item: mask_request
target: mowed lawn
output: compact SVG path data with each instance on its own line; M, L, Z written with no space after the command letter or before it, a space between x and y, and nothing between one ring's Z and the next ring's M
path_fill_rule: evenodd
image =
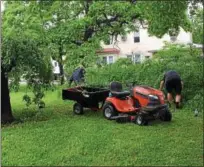
M128 165L137 166L181 166L203 166L203 115L200 113L199 117L194 117L193 111L185 109L173 113L173 120L169 123L158 121L151 122L149 126L139 126L133 123L119 124L114 121L109 121L103 118L102 112L86 110L83 116L73 115L72 110L73 102L63 101L61 98L61 89L47 92L45 98L46 104L46 108L39 111L33 106L27 108L22 100L23 93L21 89L18 93L11 92L11 99L14 115L17 119L21 118L22 122L14 123L11 126L2 126L2 166L32 166L75 166L124 166Z

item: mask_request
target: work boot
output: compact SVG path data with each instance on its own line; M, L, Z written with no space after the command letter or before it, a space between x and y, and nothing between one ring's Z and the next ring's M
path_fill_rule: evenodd
M179 102L175 102L176 107L178 110L179 106Z
M182 109L182 106L180 102L175 102L175 104L177 109Z

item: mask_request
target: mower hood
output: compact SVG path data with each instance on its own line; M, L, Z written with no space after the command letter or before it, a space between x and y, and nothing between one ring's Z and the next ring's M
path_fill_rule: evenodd
M155 89L151 87L145 86L135 86L134 89L134 91L140 94L142 94L146 96L151 95L163 96L163 92L159 90Z

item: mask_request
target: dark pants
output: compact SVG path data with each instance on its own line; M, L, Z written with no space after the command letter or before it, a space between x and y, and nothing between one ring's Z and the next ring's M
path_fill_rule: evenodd
M166 81L165 86L168 93L173 93L174 90L176 94L180 95L182 90L181 80L177 78L173 78L173 79Z

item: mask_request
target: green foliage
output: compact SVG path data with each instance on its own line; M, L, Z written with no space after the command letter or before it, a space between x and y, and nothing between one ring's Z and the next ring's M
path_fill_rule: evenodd
M177 2L172 1L166 2L160 2L140 1L133 3L130 1L55 1L46 6L47 12L44 17L49 19L45 20L46 25L48 21L53 24L49 26L48 25L47 36L50 41L50 47L52 51L52 57L62 64L65 64L65 69L68 73L81 63L85 63L85 66L90 66L90 64L94 64L96 59L96 55L94 51L100 48L100 42L111 38L116 39L119 34L125 34L131 31L136 31L138 28L137 22L147 21L149 25L148 29L151 35L155 35L159 38L173 29L178 30L180 26L186 30L189 30L189 23L185 13L187 8L187 2ZM63 53L66 57L66 60L62 61L58 50L59 46L63 47Z
M123 67L127 67L131 65L133 65L132 59L131 61L129 58L121 58L123 59L118 59L116 63L114 63L118 66Z
M14 59L18 59L18 64L12 67L12 71L8 72L9 77L12 81L11 87L17 88L19 77L24 74L26 79L29 80L31 76L43 83L48 83L52 76L51 66L49 62L51 57L55 59L62 65L64 65L66 72L71 73L79 64L83 64L87 68L94 66L97 59L96 50L100 49L100 42L105 40L109 37L113 37L116 39L119 34L125 34L131 31L137 30L138 26L137 22L147 21L149 26L148 31L153 35L160 37L171 30L181 27L189 31L189 24L185 13L187 8L187 2L181 1L158 2L142 1L137 1L135 4L130 1L87 1L7 1L5 4L5 10L3 13L3 47L4 49L2 65L6 68L10 66ZM126 67L121 67L119 63L114 65L110 65L107 70L116 72L116 69L123 69L122 75L122 80L128 80L129 76L136 79L143 77L141 70L146 70L146 66L151 66L147 63L136 69L131 64L131 69L127 73ZM120 80L120 74L108 78L106 82L115 79ZM131 70L136 70L136 73L132 74ZM65 56L65 61L61 58ZM38 97L36 101L40 102Z
M195 12L193 16L192 17L193 30L192 32L193 38L193 42L199 44L203 44L203 40L204 36L203 31L203 9L198 8Z
M41 87L48 84L49 85L51 76L52 78L52 73L51 64L49 60L46 61L46 59L42 52L38 47L38 46L34 40L25 39L21 39L21 38L16 39L8 38L10 39L3 38L2 53L3 57L2 58L2 68L4 68L8 75L11 81L10 85L10 89L18 90L20 78L22 77L29 82L30 86L32 86L34 91L33 91L35 96L33 100L35 104L39 105L43 96L39 93L41 93ZM26 95L23 99L27 102L27 107L30 103L30 100ZM40 82L35 82L35 80L37 80Z
M27 3L23 1L9 1L11 2L6 1L5 4L5 9L2 15L3 19L2 32L3 36L6 37L19 38L19 36L25 36L30 39L34 39L38 41L42 41L43 32L43 28L39 12L36 11L39 6L37 2L38 1L27 2Z
M30 96L26 95L23 96L23 101L27 102L26 103L26 105L27 107L32 104Z
M181 26L184 30L189 31L191 30L191 25L186 13L188 2L186 1L147 1L145 2L141 1L137 4L142 7L140 7L142 15L145 17L148 22L148 31L150 35L154 35L158 37L161 37L168 32L171 32L174 28L177 32L179 29Z
M81 64L83 64L86 68L94 65L97 59L96 52L99 47L100 49L100 46L95 42L91 43L87 42L80 46L74 46L68 51L67 62L65 66L65 68L67 71L72 70L77 67Z
M203 95L202 91L204 86L202 58L200 56L200 51L194 48L191 48L180 45L167 45L165 48L153 56L153 59L140 64L132 64L128 62L124 59L119 59L116 63L102 67L98 68L96 67L87 69L86 80L87 84L94 85L102 85L106 86L112 81L119 81L123 83L133 82L133 81L140 85L146 85L151 86L155 88L159 88L160 82L165 72L169 70L176 70L181 76L184 82L184 89L182 93L184 102L185 103L199 95L199 97ZM198 108L203 109L201 103L198 103ZM191 103L193 105L190 107L197 107Z
M34 11L34 8L38 7L36 2L30 2L26 3L18 1L14 2L6 2L6 8L3 14L3 18L4 20L3 24L2 49L2 58L1 65L4 70L10 81L9 87L11 91L13 88L16 92L19 87L19 83L21 78L33 83L33 92L35 96L32 100L27 94L22 98L27 102L26 105L29 106L32 101L39 106L42 102L42 97L40 89L39 90L35 89L36 85L40 86L49 85L52 77L52 66L50 60L50 56L45 55L50 52L45 46L46 44L43 37L43 28L41 24L40 14L36 12L36 8ZM33 82L37 79L41 84ZM30 15L29 11L32 11L33 16Z
M197 94L194 94L196 95L191 98L193 99L190 99L187 103L187 107L193 111L196 109L198 109L199 113L201 111L203 111L203 103L204 99L203 96L204 98L203 90L197 91L199 90L196 90Z

